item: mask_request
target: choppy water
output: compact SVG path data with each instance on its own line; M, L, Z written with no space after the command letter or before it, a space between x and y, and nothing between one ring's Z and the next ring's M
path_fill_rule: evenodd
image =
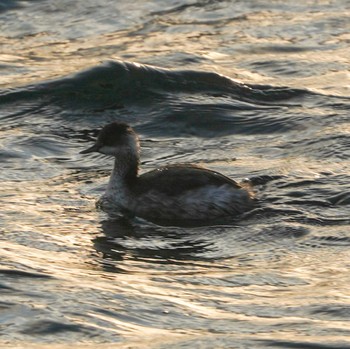
M75 347L170 348L350 348L350 181L349 16L349 1L170 1L8 1L0 1L1 52L0 79L1 240L0 291L0 345L37 348L57 345L61 348ZM111 221L93 205L103 191L112 166L111 159L98 155L82 156L77 153L92 142L101 126L115 119L129 122L141 134L143 171L168 163L189 162L202 164L237 179L250 178L254 183L259 203L256 209L230 224L188 228L158 226L139 221L125 222Z

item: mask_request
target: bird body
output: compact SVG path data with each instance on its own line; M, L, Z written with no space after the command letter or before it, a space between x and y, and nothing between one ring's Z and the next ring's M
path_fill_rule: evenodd
M139 176L139 144L137 136L131 127L123 123L115 122L104 127L100 133L95 145L80 153L87 153L95 151L115 157L115 164L108 184L105 193L99 201L99 207L108 212L118 212L130 216L137 216L150 221L204 221L217 219L222 217L235 216L252 208L253 198L250 192L233 180L217 172L199 166L188 164L179 164L164 166L143 174Z

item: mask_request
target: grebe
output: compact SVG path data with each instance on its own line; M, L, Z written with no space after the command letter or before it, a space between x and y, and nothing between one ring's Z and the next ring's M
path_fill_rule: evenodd
M117 213L129 216L136 216L152 222L167 221L204 221L213 220L223 217L235 216L252 208L254 200L250 192L233 180L217 172L191 164L178 164L164 166L143 174L139 176L140 149L138 136L129 125L119 122L114 122L107 125L100 131L96 143L91 147L79 153L83 154L97 152L115 157L115 163L105 193L99 201L99 206L108 213Z

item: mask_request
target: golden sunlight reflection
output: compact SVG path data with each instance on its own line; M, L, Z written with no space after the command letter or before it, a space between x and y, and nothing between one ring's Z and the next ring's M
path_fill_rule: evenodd
M103 312L95 307L89 308L84 315L73 313L66 315L67 320L100 330L109 328L110 332L130 339L129 343L141 343L145 337L152 344L176 343L186 340L193 340L204 335L201 327L177 324L177 329L167 324L170 318L180 316L185 322L208 321L213 324L224 321L235 324L225 336L244 336L241 329L248 325L257 328L269 327L296 328L300 331L294 333L294 338L306 338L302 331L303 326L323 329L329 325L328 320L305 315L301 310L315 307L315 299L327 298L329 307L338 306L338 299L342 299L343 306L350 305L348 290L350 283L348 253L334 248L327 251L316 247L311 249L283 250L283 258L250 260L245 263L236 257L213 262L196 261L192 263L168 260L160 265L158 260L137 257L130 244L129 251L120 258L110 262L120 268L123 272L109 272L103 267L105 255L94 249L93 239L103 233L98 223L99 217L93 206L94 198L82 197L69 181L57 181L55 185L45 185L45 181L37 181L23 188L16 182L8 182L16 196L10 196L3 210L3 214L16 219L6 219L3 234L9 238L3 244L3 258L18 269L32 271L52 278L45 288L49 294L58 288L63 297L75 294L83 294L76 305L84 308L90 305L89 297L101 299L107 303ZM137 309L125 307L123 303L142 300L142 307L156 309L151 312L140 313ZM345 330L348 325L346 319L332 319L332 325ZM267 334L256 333L249 336L259 339L269 338ZM282 330L276 338L286 338L288 333ZM333 263L327 267L327 261L331 258ZM156 324L152 319L154 315L158 318ZM281 240L279 250L284 249Z
M16 85L28 84L44 76L48 79L66 75L84 68L99 64L101 60L126 57L130 60L137 56L137 62L146 62L161 54L165 56L174 52L184 52L201 57L206 57L208 62L202 61L199 69L211 71L217 69L219 73L238 79L247 83L256 83L295 87L301 86L322 93L331 93L344 96L349 94L349 84L339 84L339 80L348 80L349 74L346 69L312 76L296 76L263 72L243 67L242 62L254 62L258 56L260 62L269 62L284 63L284 56L268 49L270 47L299 45L292 38L275 35L268 35L270 26L279 27L285 24L286 18L278 12L257 11L249 15L249 22L245 17L216 28L214 34L212 23L184 23L180 21L175 23L173 18L166 16L158 19L164 28L162 32L152 31L136 31L130 36L124 30L95 35L90 32L87 36L70 40L53 40L48 32L39 33L20 40L15 37L2 37L2 60L6 62L10 61L18 65L18 73L2 77L1 83L4 87L16 81ZM298 50L294 53L289 52L300 65L306 64L323 65L338 63L340 67L348 64L350 53L349 47L344 47L340 44L348 40L348 34L333 36L329 43L339 44L335 55L333 46L328 50L323 50L321 56L319 50ZM309 12L305 14L299 13L296 25L302 26L313 20L317 20L331 15L328 13ZM268 32L264 36L249 30L252 26ZM160 65L164 67L173 68L173 63L163 59ZM226 38L224 42L218 41L218 35ZM14 52L21 52L21 55L14 55ZM25 66L26 74L21 73Z
M350 167L349 138L349 10L344 0L296 2L290 1L125 1L89 1L68 2L6 1L0 3L1 37L0 117L2 122L0 137L1 186L0 347L36 349L101 349L228 348L313 347L340 348L350 337L349 172ZM78 151L94 140L101 126L115 120L127 121L141 134L143 172L171 163L195 163L222 173L253 188L256 199L253 209L239 216L200 226L157 225L138 218L112 217L96 208L96 201L105 189L113 162L101 155L79 156ZM178 194L175 187L169 195Z

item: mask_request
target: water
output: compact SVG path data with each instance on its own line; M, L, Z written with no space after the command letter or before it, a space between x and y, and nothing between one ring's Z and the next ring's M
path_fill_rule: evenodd
M0 115L1 202L0 347L55 348L111 348L350 348L350 253L349 217L350 189L349 57L350 7L348 1L155 1L41 1L0 1L1 42ZM112 165L111 159L98 155L80 156L78 152L91 144L101 126L115 119L129 122L142 137L142 167L144 171L169 163L188 162L201 164L237 179L249 178L254 184L259 203L255 210L231 222L203 227L164 227L141 221L114 221L95 209L94 204L103 191Z

